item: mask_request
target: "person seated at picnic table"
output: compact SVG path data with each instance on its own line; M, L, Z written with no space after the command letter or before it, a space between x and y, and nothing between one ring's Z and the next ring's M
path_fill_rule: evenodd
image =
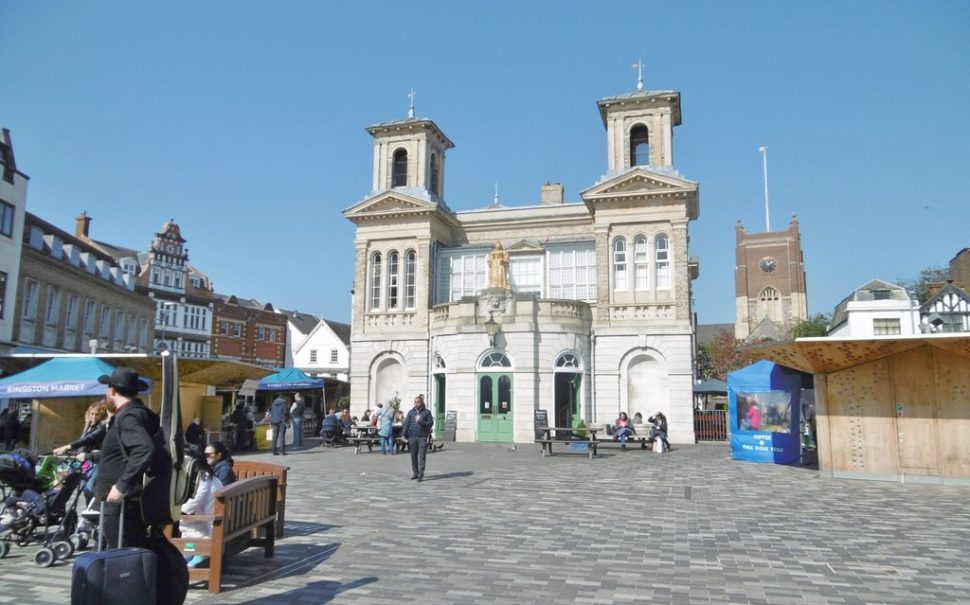
M668 427L666 418L659 410L655 415L648 418L648 422L653 424L648 440L651 444L659 435L665 450L670 449L670 445L667 439L667 431Z
M643 424L643 418L641 413L637 411L634 415L633 420L633 424L635 425L639 425Z
M194 495L181 506L181 512L185 515L212 515L215 507L215 492L224 486L222 481L214 474L214 470L206 460L214 457L208 452L212 447L211 445L206 447L207 452L204 456L196 459L198 473ZM212 533L212 521L196 521L186 520L179 523L182 538L209 538ZM190 556L186 555L187 566L191 568L196 567L208 561L208 557L200 555Z
M323 443L338 444L343 441L343 428L339 419L336 414L335 410L331 409L328 414L324 419L322 423L320 435Z
M371 419L371 410L367 408L359 420L363 423L370 423Z
M622 449L626 449L626 443L628 438L635 433L631 423L626 413L621 411L615 422L614 438L620 441Z
M344 409L340 416L340 422L342 426L342 433L344 437L348 437L353 434L354 418L352 418L350 414L349 409Z

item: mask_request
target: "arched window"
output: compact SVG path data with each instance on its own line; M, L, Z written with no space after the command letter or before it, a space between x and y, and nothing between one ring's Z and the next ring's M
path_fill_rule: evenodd
M395 151L393 155L392 180L391 187L407 186L408 158L408 154L406 150L402 148Z
M627 265L626 246L624 238L618 236L613 243L613 255L614 287L615 290L626 290L628 286L627 283Z
M782 303L780 294L777 289L770 286L763 289L759 296L759 318L766 318L778 322L782 320Z
M635 286L636 290L645 290L649 287L648 278L649 259L647 249L647 241L645 236L637 236L634 241Z
M557 360L555 364L555 371L565 371L569 372L581 370L581 364L577 356L572 353L562 353Z
M387 278L388 306L389 309L397 309L399 301L399 255L396 251L392 251L388 256Z
M509 368L513 366L510 360L504 353L498 352L492 352L483 357L479 365L479 369L485 369L498 367L505 368Z
M647 127L639 123L630 130L630 156L631 166L644 166L649 165L650 161L649 154L649 137Z
M379 310L381 306L381 293L382 271L382 256L379 252L372 257L371 272L371 290L370 294L371 302L371 310Z
M437 154L432 153L430 160L430 178L429 189L432 194L439 195L439 167Z
M405 269L405 309L411 309L415 308L416 300L416 254L414 250L406 252Z
M446 369L446 364L444 358L440 354L436 354L434 358L434 367L435 371L442 371Z
M671 286L670 269L669 240L666 235L658 235L656 239L655 246L656 276L656 285L657 289L669 289Z

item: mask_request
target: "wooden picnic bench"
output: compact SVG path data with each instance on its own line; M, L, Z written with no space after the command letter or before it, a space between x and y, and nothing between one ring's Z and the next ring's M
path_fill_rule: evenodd
M552 438L552 433L556 432L558 437L558 433L571 434L578 432L580 430L573 427L540 427L535 430L543 432L543 436L535 438L534 442L540 445L541 449L541 453L543 457L548 456L552 454L552 445L556 443L568 446L575 443L580 443L585 444L590 460L596 455L599 442L596 438L596 433L602 429L596 427L581 429L586 431L586 438L580 439Z
M263 547L266 559L274 557L275 541L276 506L278 490L277 479L273 474L243 479L222 488L215 492L216 503L213 515L181 515L180 521L212 521L211 537L205 538L170 538L171 542L186 555L200 555L209 557L209 568L197 567L189 569L190 582L207 581L209 592L216 593L221 592L221 575L226 562L233 556L251 546Z
M233 467L238 479L271 475L277 477L277 503L276 507L277 513L276 531L275 535L278 540L284 536L284 525L288 467L273 463L244 460L236 460Z

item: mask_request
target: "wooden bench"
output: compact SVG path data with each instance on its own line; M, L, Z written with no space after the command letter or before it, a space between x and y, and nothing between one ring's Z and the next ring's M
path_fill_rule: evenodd
M534 439L535 443L540 444L543 458L552 454L552 444L557 443L571 448L571 445L575 443L586 444L589 458L592 459L597 453L597 446L602 442L595 440L577 440L555 439Z
M221 592L221 576L225 563L233 556L251 546L263 547L266 558L273 558L275 549L276 497L278 492L277 479L273 474L243 479L222 488L215 492L216 503L213 515L181 515L180 521L212 521L211 538L171 538L171 542L186 555L199 555L209 557L209 568L197 567L189 569L190 582L207 581L209 592L216 593Z
M362 447L366 445L368 449L368 452L372 452L374 446L380 446L380 438L376 436L357 436L349 439L351 445L355 446L355 454L359 454Z
M278 540L284 536L284 527L287 475L289 467L273 463L244 460L236 460L233 468L239 480L253 477L272 476L277 477L277 501L276 508L277 514L276 531L275 535Z

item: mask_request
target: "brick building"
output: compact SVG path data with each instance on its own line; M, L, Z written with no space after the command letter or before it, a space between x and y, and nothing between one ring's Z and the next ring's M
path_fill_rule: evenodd
M270 303L261 303L253 299L240 298L233 295L224 295L216 294L213 309L213 327L211 357L233 359L271 368L284 367L286 359L287 318L285 314L278 313Z

